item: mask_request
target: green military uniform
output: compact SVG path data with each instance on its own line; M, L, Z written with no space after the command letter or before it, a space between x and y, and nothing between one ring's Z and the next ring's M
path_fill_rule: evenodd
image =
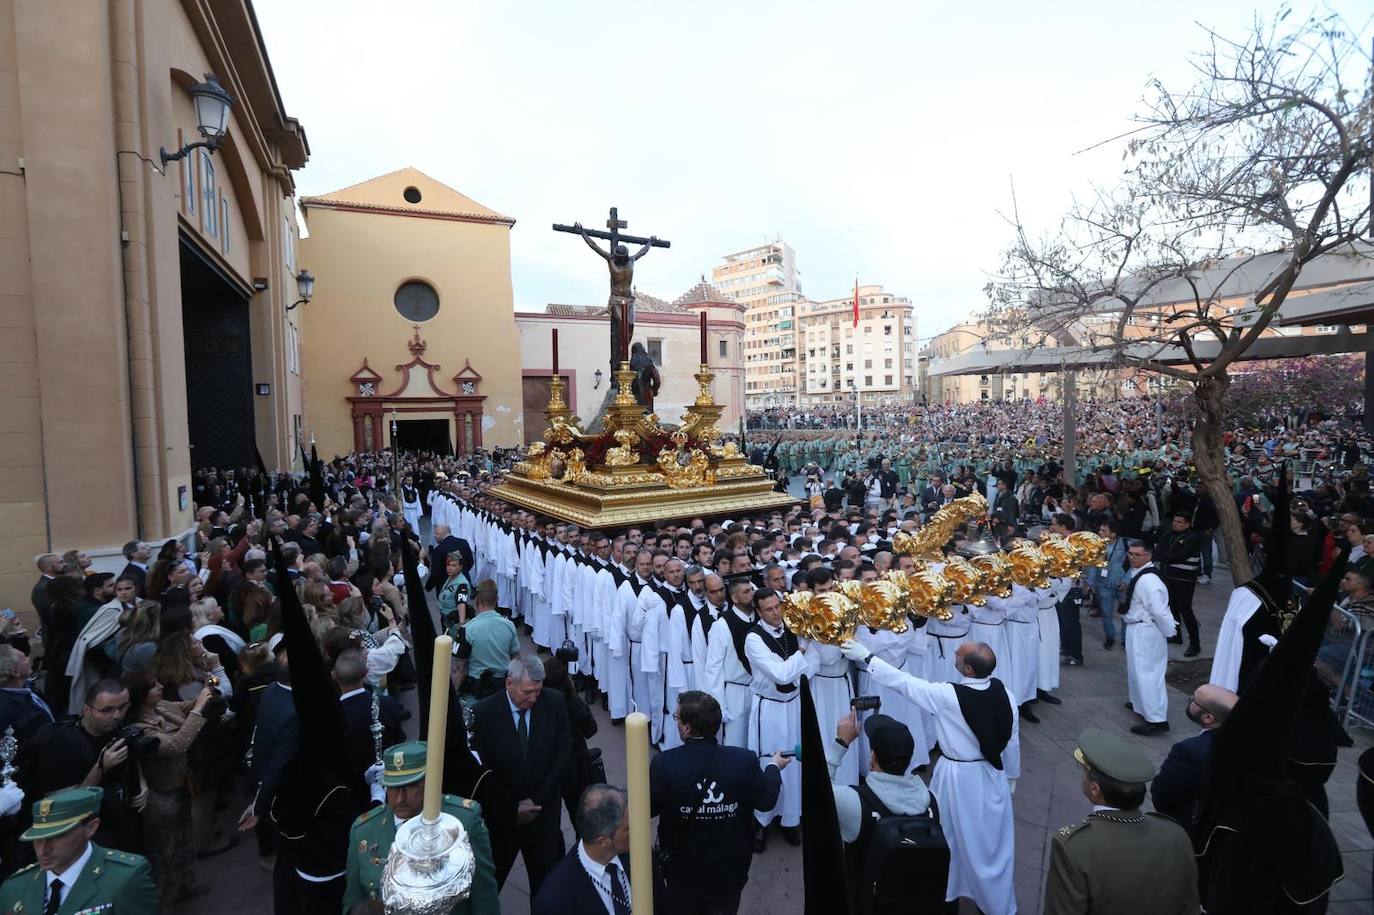
M351 827L345 875L346 886L342 907L342 915L349 915L350 910L362 900L381 899L383 873L397 829L396 815L388 805L379 805L362 814ZM482 818L480 806L472 800L444 794L441 811L453 815L463 825L470 842L476 867L469 897L451 908L451 915L500 915L501 910L488 831ZM384 764L381 782L385 787L398 787L424 780L427 754L425 742L415 741L394 746L384 751Z
M159 910L159 895L152 878L150 864L142 856L104 848L90 842L91 855L73 884L63 890L58 915L90 912L105 915L155 915ZM25 841L57 837L73 830L98 813L103 792L99 787L67 789L50 794L32 805L33 825L19 837ZM40 915L44 910L49 889L46 874L36 863L17 871L0 886L0 911L8 915Z
M1053 836L1043 915L1081 915L1085 913L1110 913L1114 915L1154 915L1165 912L1186 915L1200 911L1196 863L1189 837L1177 823L1160 814L1108 808L1095 811L1082 822L1062 828ZM1155 769L1143 752L1126 739L1098 728L1084 730L1074 755L1081 765L1118 781L1143 785L1154 777Z

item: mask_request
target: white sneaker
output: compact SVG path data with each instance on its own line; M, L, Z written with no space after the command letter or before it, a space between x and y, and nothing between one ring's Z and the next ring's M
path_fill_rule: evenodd
M1204 574L1199 576L1198 583L1201 584L1209 584L1211 580L1210 577Z

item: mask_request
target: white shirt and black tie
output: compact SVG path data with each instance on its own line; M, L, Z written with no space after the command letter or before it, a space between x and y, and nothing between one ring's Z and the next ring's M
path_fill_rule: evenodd
M628 877L618 859L614 858L607 864L603 865L591 858L586 852L584 843L578 841L577 850L580 863L588 875L609 915L630 915L631 911L630 903L631 897Z
M60 873L46 872L46 890L44 915L54 915L59 911L61 904L77 881L93 854L93 845L88 841L85 850L67 869Z

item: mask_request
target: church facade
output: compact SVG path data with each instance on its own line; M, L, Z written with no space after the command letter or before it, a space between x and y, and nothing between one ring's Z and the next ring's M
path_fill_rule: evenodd
M413 168L405 168L331 193L300 200L310 235L301 242L302 256L316 276L315 296L307 308L303 348L307 438L314 436L321 456L388 447L465 454L478 448L510 446L522 441L520 352L514 328L509 239L514 220L486 207Z

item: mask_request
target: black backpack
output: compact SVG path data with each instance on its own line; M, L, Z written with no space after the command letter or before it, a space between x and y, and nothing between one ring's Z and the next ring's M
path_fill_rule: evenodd
M861 833L852 845L857 915L901 915L949 911L945 898L950 860L950 851L942 830L935 796L931 793L929 811L919 815L896 815L881 802L868 785L855 788L861 803Z

